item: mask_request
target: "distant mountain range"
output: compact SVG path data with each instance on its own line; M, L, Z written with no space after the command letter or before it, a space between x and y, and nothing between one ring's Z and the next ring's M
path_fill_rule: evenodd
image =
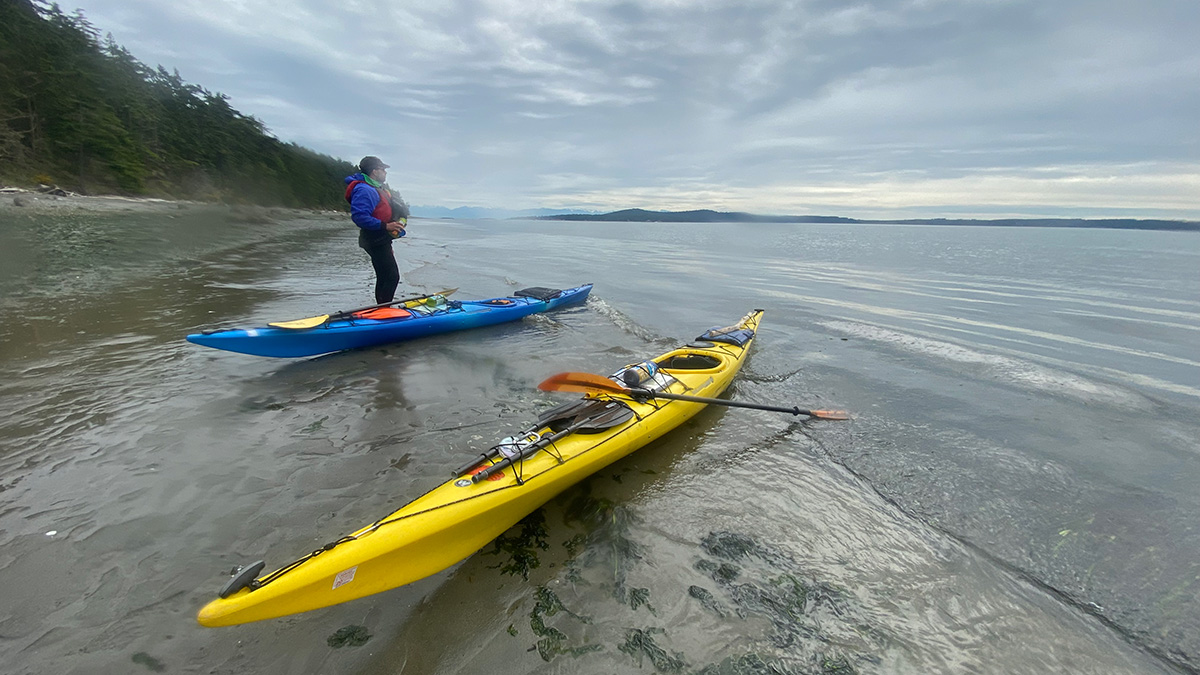
M469 207L412 206L412 216L428 218L471 219L529 219L571 221L733 223L804 223L879 224L1033 227L1069 227L1154 230L1200 231L1200 222L1156 219L1128 219L1036 218L973 219L940 218L879 220L817 215L765 215L742 212L722 212L706 209L682 211L657 211L642 209L627 209L605 213L597 212L565 212L553 209L529 209L521 210Z
M1085 219L1063 218L953 219L947 218L878 220L812 215L795 216L783 215L762 215L739 212L719 212L711 210L671 211L653 211L641 209L627 209L603 214L576 213L532 216L538 219L574 221L671 222L827 223L862 224L965 225L1028 227L1070 227L1200 231L1200 222L1145 219Z

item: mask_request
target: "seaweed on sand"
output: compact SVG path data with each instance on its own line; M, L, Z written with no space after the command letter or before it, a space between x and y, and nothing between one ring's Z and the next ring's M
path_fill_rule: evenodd
M642 667L644 659L648 658L656 671L675 673L681 672L686 665L681 654L668 652L655 643L654 634L666 634L662 628L649 628L644 630L633 628L626 629L625 642L619 647L620 651L629 654L636 659L638 667Z
M502 573L514 576L518 574L527 580L530 571L541 566L537 550L545 551L549 549L545 517L540 508L524 518L511 528L493 541L493 549L485 554L490 555L508 555L507 559L491 567L499 568Z
M602 649L601 645L587 644L575 647L568 646L569 638L564 632L546 623L545 618L554 616L561 613L583 623L588 623L588 619L568 610L555 593L542 585L536 592L536 601L530 615L530 626L534 633L540 637L535 646L541 658L548 663L557 655L569 655L575 657Z

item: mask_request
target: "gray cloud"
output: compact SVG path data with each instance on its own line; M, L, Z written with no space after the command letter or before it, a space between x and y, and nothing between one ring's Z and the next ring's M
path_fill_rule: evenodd
M148 64L177 68L186 80L228 94L234 107L261 118L278 137L353 161L363 154L380 154L394 165L392 180L416 204L602 208L735 208L763 212L857 215L1130 215L1200 219L1200 152L1195 111L1200 109L1200 4L1176 0L1132 4L1113 0L937 0L865 1L632 0L627 2L468 0L393 7L389 4L196 0L76 0L94 23Z

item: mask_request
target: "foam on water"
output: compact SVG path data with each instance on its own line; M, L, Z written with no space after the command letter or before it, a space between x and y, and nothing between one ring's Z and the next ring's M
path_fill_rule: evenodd
M1072 397L1085 402L1102 402L1116 406L1147 409L1154 404L1139 393L1081 377L1065 371L1051 368L1018 358L985 352L959 344L864 323L845 321L825 321L820 324L836 332L873 341L891 348L897 348L959 364L972 364L980 366L979 372L1001 381L1035 390ZM1160 387L1200 397L1200 390L1157 381L1141 376L1144 385L1148 379ZM1129 373L1120 373L1124 378L1132 380L1134 376Z
M636 322L626 314L593 293L588 300L588 309L606 318L625 332L649 344L670 345L673 341L656 334Z

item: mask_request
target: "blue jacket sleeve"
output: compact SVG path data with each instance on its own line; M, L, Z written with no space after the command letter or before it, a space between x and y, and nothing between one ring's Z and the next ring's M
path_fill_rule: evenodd
M365 183L360 183L354 187L351 196L351 219L356 225L365 230L384 230L384 223L372 215L380 199L380 195L377 190Z

